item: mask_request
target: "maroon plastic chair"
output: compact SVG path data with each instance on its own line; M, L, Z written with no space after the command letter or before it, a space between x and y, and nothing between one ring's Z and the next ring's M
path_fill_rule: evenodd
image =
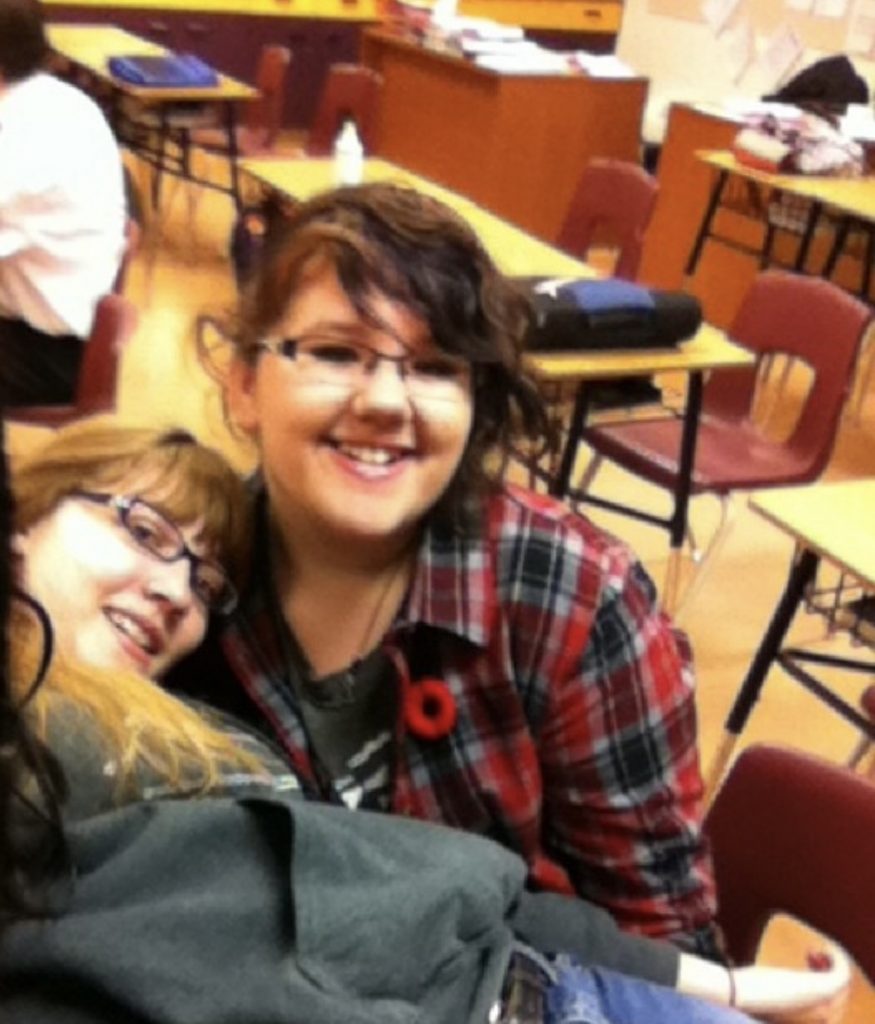
M691 495L712 494L723 499L722 521L707 550L711 555L725 538L729 496L735 491L804 484L816 480L828 463L851 382L861 338L872 318L872 309L835 285L820 279L773 270L760 273L749 290L728 334L734 341L758 354L758 364L750 368L714 371L705 386L691 486ZM579 488L588 491L601 460L607 458L633 474L667 490L675 490L683 422L673 417L649 417L587 427L583 438L595 454ZM758 372L763 359L783 355L803 361L813 371L813 381L793 430L785 440L769 437L753 418Z
M871 913L875 900L875 784L843 767L797 751L757 744L741 752L708 812L705 830L711 844L718 898L718 919L733 963L753 963L765 927L773 914L786 913L832 938L847 951L870 981L875 985L875 932Z
M138 313L131 302L120 295L113 293L102 297L97 303L93 325L83 355L74 401L66 405L22 406L5 408L4 413L5 419L39 426L58 427L79 418L114 411L116 407L118 370L121 351L135 329Z
M283 117L288 71L292 58L289 48L279 45L266 45L261 49L255 75L255 85L260 94L258 98L246 104L244 108L245 114L242 123L236 126L235 138L238 156L255 157L270 153L274 148L283 124ZM228 153L228 135L224 128L216 126L193 127L189 136L190 143L214 153Z
M329 67L315 115L306 142L306 153L311 156L325 156L331 153L337 135L344 121L351 118L355 123L366 154L373 152L375 147L380 96L382 85L382 76L372 69L360 64L336 63Z
M644 234L651 218L659 189L656 179L638 165L625 161L599 158L591 161L583 171L557 239L557 246L583 259L595 240L604 232L606 240L618 247L618 257L613 274L628 281L636 278L642 252Z
M771 270L759 275L747 294L728 334L735 342L755 352L760 357L783 355L804 361L814 373L814 380L795 428L785 441L768 439L751 419L759 367L715 371L706 383L691 491L724 494L734 490L806 483L817 478L827 465L850 384L860 340L873 315L869 307L825 280ZM675 483L682 422L671 418L652 418L587 428L584 438L596 452L660 487L673 488Z

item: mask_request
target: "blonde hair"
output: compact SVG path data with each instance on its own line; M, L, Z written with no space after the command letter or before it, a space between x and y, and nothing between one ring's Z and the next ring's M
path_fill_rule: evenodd
M152 776L177 791L205 792L220 785L223 774L230 770L266 775L262 762L255 755L239 747L231 737L210 724L202 715L146 678L131 672L113 671L77 664L55 651L44 678L23 710L39 738L47 742L51 721L68 723L71 708L94 724L107 749L105 753L117 763L118 800L137 798L141 778ZM11 614L10 633L10 674L13 696L20 701L27 697L38 672L45 640L35 617L16 602Z
M136 483L137 494L183 526L203 518L203 537L239 587L244 581L250 556L251 522L248 493L238 474L217 451L201 444L184 430L122 426L107 417L97 417L60 429L46 444L13 463L12 488L14 498L13 529L22 532L55 509L66 498L82 490L110 492Z
M81 490L112 491L136 480L136 492L181 525L203 518L203 537L240 586L244 580L249 558L251 517L245 485L220 454L198 443L184 431L121 426L103 417L66 427L14 467L11 481L14 499L13 528L20 532L52 512L62 500ZM33 696L27 711L41 737L45 739L47 722L60 704L72 705L93 719L118 763L120 787L131 787L138 772L146 768L174 788L212 789L227 768L261 771L261 763L190 707L145 678L133 673L110 671L72 663L62 652L55 652L42 684ZM34 615L16 606L9 627L12 689L23 699L38 669L46 638Z

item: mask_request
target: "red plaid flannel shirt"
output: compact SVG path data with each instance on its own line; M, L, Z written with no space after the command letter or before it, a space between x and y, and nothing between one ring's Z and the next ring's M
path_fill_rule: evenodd
M393 811L488 835L518 852L528 862L532 887L580 895L610 910L623 927L712 952L714 900L710 863L700 829L702 785L698 757L693 675L687 643L658 608L652 582L625 546L555 500L512 488L487 499L484 529L474 539L431 528L426 532L408 599L383 644L399 669L401 693L424 676L442 678L454 696L458 717L451 735L432 742L409 734L399 709L393 769ZM314 766L294 693L288 684L263 560L253 589L218 641L236 679L237 697L226 707L241 713L239 685L249 697L251 718L280 742L310 797L332 800L331 787ZM198 694L215 700L216 688Z

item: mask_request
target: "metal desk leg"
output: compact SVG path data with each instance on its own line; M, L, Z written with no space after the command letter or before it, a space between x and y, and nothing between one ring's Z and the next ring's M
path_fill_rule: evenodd
M737 694L724 726L724 734L708 773L706 781L706 802L712 796L721 780L738 738L760 694L768 671L776 657L801 600L806 587L814 577L819 561L819 555L805 548L791 566L785 588L745 678Z
M853 220L848 216L843 216L836 228L833 243L820 275L825 279L830 280L833 274L839 258L844 249L851 226Z
M769 210L772 202L778 202L782 194L780 189L775 189L773 193L766 197L765 222L765 231L763 244L760 255L759 264L759 270L765 270L770 266L772 261L772 253L777 229L770 216Z
M727 171L721 170L714 185L701 223L683 273L689 278L695 272L704 244L711 232L711 227L722 197L729 176Z
M816 226L821 214L823 204L818 201L812 201L806 226L798 250L794 268L799 273L803 273Z
M152 208L157 214L160 209L160 196L162 176L168 158L166 149L170 131L166 105L162 104L160 108L159 121L158 151L152 181Z
M669 523L670 541L669 561L663 588L663 604L669 612L673 612L677 604L682 546L686 536L689 504L695 461L695 452L702 406L703 376L702 370L690 373L674 497L674 509Z
M563 498L567 496L579 446L588 415L589 398L586 384L582 381L578 386L575 396L574 405L564 448L561 457L558 472L549 484L549 492L553 497Z
M235 207L238 212L242 209L242 198L240 193L238 160L238 151L236 129L235 104L230 102L225 104L225 123L227 136L229 168L230 172L231 192Z
M861 279L861 289L860 296L865 301L869 303L870 299L871 277L873 260L875 260L875 227L871 224L867 223L863 225L867 235L866 249Z

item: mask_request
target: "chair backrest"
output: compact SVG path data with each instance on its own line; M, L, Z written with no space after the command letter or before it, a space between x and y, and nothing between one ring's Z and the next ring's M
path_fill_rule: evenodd
M260 94L259 98L246 106L245 111L244 127L252 145L267 149L274 145L282 127L287 75L291 60L291 52L288 47L273 44L263 46L260 53L255 76L255 84Z
M120 295L113 293L103 296L97 303L92 328L84 350L78 378L75 398L72 404L11 407L4 412L7 419L39 425L57 427L76 419L96 414L115 411L116 406L118 370L121 351L134 330L137 320L137 311L131 302Z
M871 982L875 984L875 928L872 921L875 902L875 784L841 766L789 749L758 745L743 750L716 796L706 819L706 829L712 848L719 904L718 921L723 930L729 954L736 963L752 963L764 929L772 914L787 913L834 939L846 949Z
M376 71L363 65L347 63L335 63L329 67L313 122L309 131L306 148L308 153L315 156L330 154L336 137L344 120L350 119L354 120L366 153L373 152L375 144L382 78Z
M81 416L114 410L116 406L118 369L122 348L131 335L136 324L136 309L129 301L118 295L108 295L101 298L96 306L94 322L85 349L77 383L76 400L77 415Z
M641 167L626 161L599 158L591 161L583 171L557 239L557 246L577 256L584 257L598 234L604 231L619 250L614 275L631 281L635 279L641 257L644 234L654 209L659 187L656 179Z
M809 461L812 478L821 472L829 458L851 382L861 339L872 318L872 309L837 286L823 279L770 269L759 274L748 291L728 332L734 341L762 356L784 354L804 362L813 371L813 381L792 433L784 444L800 463ZM740 421L748 418L756 395L757 366L748 369L715 371L711 376L704 390L703 408L706 415Z

